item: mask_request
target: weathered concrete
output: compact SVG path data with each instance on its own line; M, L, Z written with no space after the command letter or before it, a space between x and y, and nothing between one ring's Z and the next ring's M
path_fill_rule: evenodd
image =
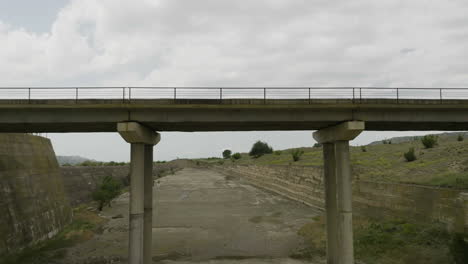
M322 129L348 120L360 120L366 122L366 130L446 130L450 131L468 130L468 105L466 101L448 100L401 100L398 104L390 100L363 100L358 103L347 100L254 100L241 99L237 100L174 100L136 100L129 103L123 103L119 100L93 100L77 102L64 100L16 101L0 100L0 132L116 132L116 123L137 121L154 130L161 131L241 131L264 130L313 130Z
M117 132L129 143L138 143L152 145L156 145L160 140L160 134L156 133L153 131L136 122L123 122L117 124Z
M134 122L125 122L117 124L117 129L119 133L127 142L131 144L130 186L130 217L129 224L130 228L129 233L129 264L151 264L151 250L152 238L151 234L152 212L152 190L153 146L160 141L160 135L138 123Z
M315 132L313 135L314 139L319 143L324 143L340 141L348 141L353 139L357 137L365 128L365 123L361 121L348 121L334 126L325 128Z
M154 204L152 232L153 240L152 251L153 263L175 264L190 263L221 263L225 264L244 263L281 264L312 263L316 262L290 260L289 256L305 245L302 237L297 234L298 230L321 212L301 204L252 186L239 177L232 177L207 169L186 168L156 181L154 187ZM127 241L129 196L127 192L112 202L112 207L106 207L101 215L109 219L101 234L97 234L90 240L75 246L69 250L64 263L74 262L81 263L90 258L115 256L123 259L122 263L127 263ZM123 218L112 218L117 215L123 215Z
M354 178L353 185L353 212L364 217L379 219L383 218L394 219L402 219L426 223L436 222L445 223L448 230L468 233L468 195L466 191L447 188L396 183L363 181ZM220 167L218 169L226 174L244 178L253 185L279 194L306 204L319 210L325 210L325 201L323 172L324 168L307 166L290 166L274 165L270 166L250 165L235 165Z
M0 134L0 257L4 254L16 253L25 247L33 245L40 241L53 237L72 221L72 210L65 190L61 173L50 140L42 137L23 134Z
M353 239L352 214L352 182L349 152L349 140L352 140L360 134L364 129L364 122L360 121L349 121L314 132L313 136L319 143L323 143L325 195L325 207L327 219L327 260L328 264L354 264Z

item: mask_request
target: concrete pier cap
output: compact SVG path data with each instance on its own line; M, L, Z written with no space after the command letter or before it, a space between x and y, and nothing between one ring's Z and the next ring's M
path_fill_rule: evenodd
M319 144L326 143L338 141L347 141L352 140L358 136L365 128L365 121L347 121L334 126L325 128L317 131L313 133L313 137Z
M123 122L117 124L117 130L124 140L129 143L139 143L151 145L155 145L159 142L161 138L160 134L144 126L137 122Z

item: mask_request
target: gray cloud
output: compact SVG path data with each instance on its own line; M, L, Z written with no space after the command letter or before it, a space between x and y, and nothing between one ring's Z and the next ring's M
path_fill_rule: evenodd
M468 28L467 23L468 1L400 1L386 0L377 2L369 0L347 1L267 0L240 1L216 0L185 1L181 0L134 1L86 0L63 2L48 0L46 4L34 6L35 13L46 14L44 18L14 19L30 9L21 2L3 7L0 13L0 71L2 86L17 85L37 86L42 85L63 86L92 85L147 86L332 86L460 87L467 85L466 63L468 59ZM277 132L261 133L271 138L273 144L282 147L312 144L309 132L281 132L282 137L275 137ZM255 137L262 137L257 133L224 133L209 136L222 140L234 140L245 150ZM98 159L122 159L128 154L114 154L104 149L116 146L121 150L125 145L108 143L117 138L99 135L102 144L109 144L88 154L99 153ZM184 139L187 144L194 136L204 138L206 134L168 134L168 144L161 156L166 159L175 157L177 152L168 145L177 144L176 136ZM64 139L65 135L52 136L60 153L80 151L81 147ZM207 155L225 147L228 143L210 143L208 147L193 146L189 155ZM366 134L362 140L370 140L375 134ZM92 142L98 142L93 137L77 135L81 138L87 137ZM55 13L44 13L51 5ZM43 26L35 27L36 22Z

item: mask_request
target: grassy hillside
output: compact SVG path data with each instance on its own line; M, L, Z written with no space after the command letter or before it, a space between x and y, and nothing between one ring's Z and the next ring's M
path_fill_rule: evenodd
M457 134L445 134L439 136L438 145L433 148L425 149L419 138L415 138L411 141L394 144L376 144L365 146L365 153L361 147L351 147L351 159L354 177L364 180L371 180L421 184L425 185L449 187L463 189L468 189L468 137L462 141L457 141ZM236 160L210 158L198 160L201 162L225 164L242 164L275 165L314 166L323 166L322 147L313 148L301 148L304 152L299 161L294 162L292 156L293 149L279 151L256 158L252 158L246 153L242 153L242 157ZM415 149L417 160L410 162L406 161L402 154L412 147Z

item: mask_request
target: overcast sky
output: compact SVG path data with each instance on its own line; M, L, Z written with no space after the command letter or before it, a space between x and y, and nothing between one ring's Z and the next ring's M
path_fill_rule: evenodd
M0 0L0 86L275 86L373 86L396 87L467 87L468 78L468 0L430 1L358 0L354 1L262 0L237 1L229 0L90 0L68 1L63 0L15 1ZM276 149L313 145L311 131L292 132L163 133L161 142L156 148L156 158L165 160L181 157L219 156L223 148L230 148L235 151L248 151L254 141L261 139L271 143ZM110 133L94 134L50 134L57 155L79 155L100 160L129 160L129 147L118 135ZM365 132L352 144L365 144L376 139L411 134L421 134L421 132Z

